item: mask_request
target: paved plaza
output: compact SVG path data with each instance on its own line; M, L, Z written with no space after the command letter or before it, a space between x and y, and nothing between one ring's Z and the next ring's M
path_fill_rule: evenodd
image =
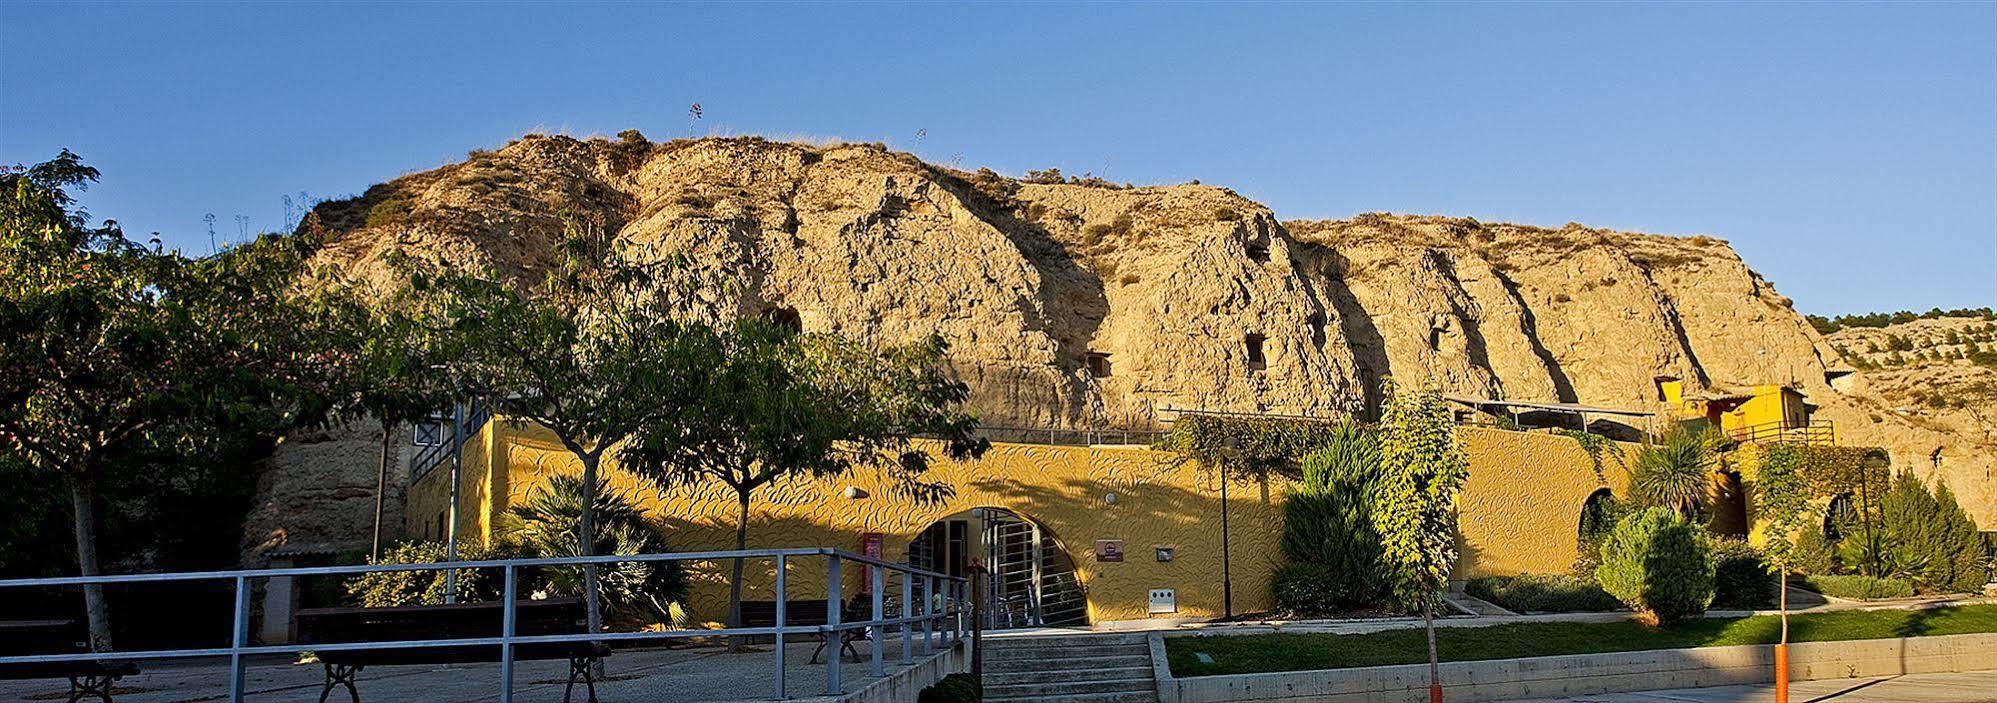
M602 703L765 701L775 697L774 658L767 643L750 652L730 654L723 646L621 651L605 660L607 679L596 684ZM369 667L360 674L358 688L364 703L490 703L498 699L499 668L496 664ZM144 673L120 680L115 699L120 703L190 703L227 700L227 660L195 662L159 662L146 664ZM317 703L324 671L320 665L266 659L255 662L248 670L246 700L261 703ZM562 700L567 671L567 661L522 661L516 667L515 701L522 703L554 703ZM787 645L786 683L789 696L805 700L825 693L826 666L807 664L816 643ZM0 701L66 700L66 680L0 681ZM867 661L841 663L842 686L849 694L872 682ZM899 639L887 639L887 673L899 671ZM344 688L336 688L328 703L350 703ZM574 701L586 701L579 686ZM864 657L868 643L856 642Z

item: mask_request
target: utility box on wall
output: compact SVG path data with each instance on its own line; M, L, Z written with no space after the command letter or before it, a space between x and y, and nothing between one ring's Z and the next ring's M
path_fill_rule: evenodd
M1175 589L1149 589L1148 614L1174 613L1177 611Z

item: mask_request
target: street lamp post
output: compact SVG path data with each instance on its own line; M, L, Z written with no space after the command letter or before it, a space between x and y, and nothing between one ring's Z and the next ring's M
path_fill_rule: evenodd
M1220 480L1223 571L1223 610L1224 618L1231 619L1233 615L1232 602L1231 559L1231 537L1229 519L1228 483L1230 483L1227 466L1218 467ZM1230 435L1225 438L1224 443L1228 450L1230 462L1238 462L1240 458L1240 438Z
M462 467L462 453L464 426L464 407L462 401L454 401L452 412L453 432L450 440L452 444L449 497L447 512L446 563L452 563L458 560L458 516ZM458 594L456 569L446 569L445 600L447 604L456 602Z

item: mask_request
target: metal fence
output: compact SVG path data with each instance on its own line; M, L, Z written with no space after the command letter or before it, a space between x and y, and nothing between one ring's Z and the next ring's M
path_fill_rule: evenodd
M971 623L966 579L833 548L796 548L382 565L370 565L0 580L0 597L10 590L192 581L231 581L234 587L234 615L230 646L220 647L0 656L0 664L229 658L229 701L239 703L245 699L246 656L263 654L482 646L499 646L499 702L511 703L514 692L514 647L526 644L648 642L676 639L754 636L774 637L772 674L776 699L787 698L785 638L813 635L827 639L826 695L842 695L840 633L871 628L870 676L886 675L885 634L892 630L901 635L900 665L915 664L915 657L945 650L961 640ZM776 603L774 626L622 632L520 635L515 631L521 569L586 566L638 562L716 562L736 559L767 559L775 562L773 595ZM500 570L503 574L501 635L490 637L255 646L250 643L252 580L283 577L346 576L375 572L466 570ZM798 560L824 560L826 585L826 625L797 625L786 622L790 567ZM871 585L869 619L842 622L843 570L849 564L867 571ZM902 613L889 616L885 594L889 575L900 575Z

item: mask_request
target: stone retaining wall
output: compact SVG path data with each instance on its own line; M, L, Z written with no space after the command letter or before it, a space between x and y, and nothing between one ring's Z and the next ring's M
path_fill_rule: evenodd
M1618 692L1763 683L1773 681L1773 645L1748 645L1445 663L1440 667L1447 700L1457 703L1587 695ZM1429 677L1426 663L1330 670L1171 678L1162 665L1159 692L1162 703L1214 703L1240 701L1312 701L1324 703L1426 702ZM1791 680L1831 679L1997 669L1997 634L1960 635L1790 644ZM1155 647L1153 656L1162 656L1163 647Z

